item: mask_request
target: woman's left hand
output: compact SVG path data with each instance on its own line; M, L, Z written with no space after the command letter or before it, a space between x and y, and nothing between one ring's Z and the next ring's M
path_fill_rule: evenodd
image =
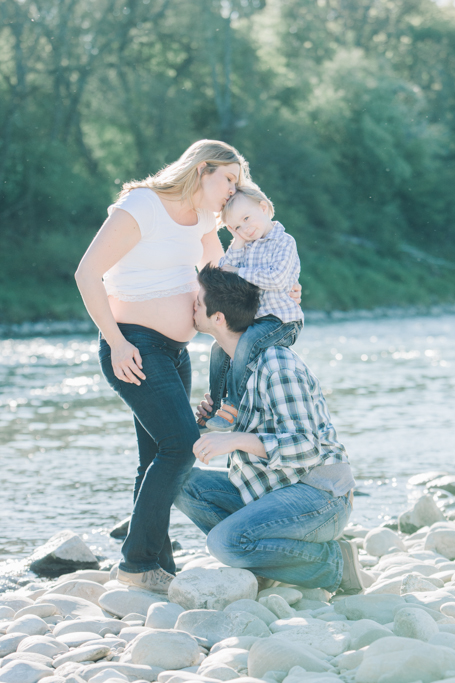
M231 452L237 448L236 444L237 440L236 433L226 433L215 432L204 434L201 438L196 441L193 447L193 452L197 459L207 465L211 459L217 456L226 454Z
M293 286L290 292L289 291L289 296L296 302L294 303L300 304L301 302L301 298L302 286L298 282L293 285Z

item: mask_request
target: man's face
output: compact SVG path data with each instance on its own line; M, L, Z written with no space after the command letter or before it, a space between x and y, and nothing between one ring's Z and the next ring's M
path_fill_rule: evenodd
M211 329L212 329L211 318L207 318L206 307L204 301L205 296L205 292L203 287L201 286L198 293L194 306L193 323L194 327L197 331L209 334L212 334Z

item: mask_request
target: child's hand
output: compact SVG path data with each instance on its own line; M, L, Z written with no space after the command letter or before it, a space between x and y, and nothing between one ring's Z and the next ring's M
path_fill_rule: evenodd
M240 268L232 266L228 264L221 266L221 270L228 272L232 272L238 274Z
M225 226L234 238L234 242L230 245L232 249L237 250L243 249L246 243L234 229L229 226Z
M297 282L293 286L290 292L289 291L289 296L292 298L295 303L300 304L301 302L301 293L302 289L301 285Z
M206 393L204 397L206 399L201 401L201 404L197 405L196 414L197 418L205 417L209 416L212 411L213 401L210 394Z

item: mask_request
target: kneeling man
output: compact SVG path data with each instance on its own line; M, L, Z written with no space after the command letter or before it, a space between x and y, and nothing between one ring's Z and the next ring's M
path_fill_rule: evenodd
M210 554L229 566L248 569L260 577L309 588L321 587L332 593L340 589L347 593L358 593L365 588L356 546L346 541L336 541L346 524L352 509L352 489L355 484L345 449L338 440L319 382L294 351L282 347L269 347L249 366L252 372L239 408L237 424L233 433L206 433L194 444L194 454L206 465L213 457L229 453L229 470L196 467L174 503L207 535L207 546ZM253 321L259 302L259 289L235 274L208 265L199 274L200 289L195 307L194 323L197 330L212 335L232 359L241 334ZM199 407L199 416L211 410L209 397Z

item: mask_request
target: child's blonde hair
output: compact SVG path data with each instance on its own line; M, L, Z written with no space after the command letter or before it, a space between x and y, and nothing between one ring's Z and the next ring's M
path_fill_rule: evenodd
M131 190L139 188L149 188L173 200L188 200L192 205L192 198L195 192L200 188L202 176L213 173L220 166L236 163L240 166L238 185L249 181L250 177L248 164L243 156L232 146L224 142L215 140L199 140L189 147L178 160L165 167L155 174L141 181L132 181L124 184L120 196L121 197ZM204 162L206 164L201 173L198 172L198 165Z
M258 186L252 182L247 185L238 186L234 195L232 195L223 208L221 214L221 219L223 224L227 225L227 218L234 204L239 197L244 196L259 204L262 202L266 202L269 218L272 219L274 215L274 206L272 202Z

